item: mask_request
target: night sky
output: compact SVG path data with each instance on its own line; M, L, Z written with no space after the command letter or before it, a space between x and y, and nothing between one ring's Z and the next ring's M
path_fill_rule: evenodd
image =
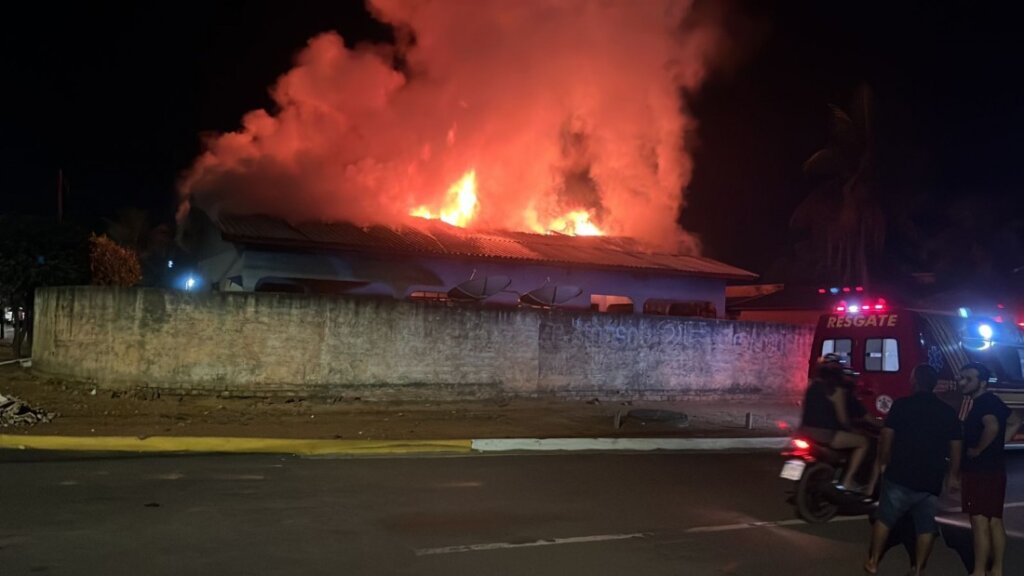
M681 223L702 237L707 255L766 274L787 245L789 215L811 188L800 164L827 142L830 104L846 105L864 81L874 90L877 112L879 178L887 194L923 194L936 209L919 215L942 227L941 210L957 197L974 196L1006 213L1022 214L1020 141L1024 133L1024 94L1019 77L1023 53L1015 20L995 6L934 2L894 7L887 2L731 1L724 23L731 41L725 58L689 105L698 122L695 170ZM6 14L1 39L6 57L0 159L0 213L56 214L57 169L63 168L71 190L65 201L65 218L92 225L127 205L145 208L158 220L171 221L176 203L175 180L199 153L202 132L235 130L244 112L272 104L266 92L312 35L336 29L348 42L389 39L390 30L370 19L359 1L289 3L271 2L168 3L158 7L104 3L60 9L41 3Z

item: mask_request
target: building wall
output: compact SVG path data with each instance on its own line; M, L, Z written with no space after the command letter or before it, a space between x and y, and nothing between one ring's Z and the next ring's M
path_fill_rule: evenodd
M813 331L809 327L651 316L488 308L368 299L249 293L189 293L144 289L65 287L40 289L36 298L34 368L44 374L96 383L109 388L151 387L178 393L286 394L359 396L366 399L465 398L547 395L647 398L692 397L793 397L806 383L807 358Z
M489 298L490 303L516 304L520 295L550 284L579 287L583 294L565 303L564 307L586 310L590 308L592 295L626 296L632 300L635 312L642 312L644 302L651 299L710 302L721 317L725 312L725 280L684 275L679 273L623 270L608 270L551 264L546 265L516 261L378 254L338 251L326 252L271 251L237 247L227 252L222 252L201 262L199 268L207 283L222 286L224 277L237 274L242 280L241 290L253 292L262 278L295 278L367 282L366 286L352 290L351 294L388 296L403 300L416 291L445 292L470 279L485 276L506 276L512 281L506 290Z
M742 321L763 322L816 326L821 315L826 312L823 310L741 310L738 315L738 319Z

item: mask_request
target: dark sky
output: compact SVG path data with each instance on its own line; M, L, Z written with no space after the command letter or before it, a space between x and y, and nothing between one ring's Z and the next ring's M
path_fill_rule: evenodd
M859 83L868 82L874 90L878 117L879 169L888 194L913 189L940 204L963 195L1008 199L1011 210L1024 208L1019 192L1023 173L1020 142L1024 135L1024 94L1018 77L1023 55L1014 19L1006 12L969 3L824 2L815 0L732 1L725 28L732 36L729 64L716 71L690 105L699 123L694 177L682 220L686 228L701 235L708 255L763 273L787 242L789 215L811 187L800 171L802 162L828 139L829 103L847 105ZM44 2L6 15L2 42L6 60L0 131L0 212L55 214L57 169L62 167L71 187L65 206L66 217L89 223L129 205L143 208L170 222L176 202L175 180L200 151L200 133L236 129L244 112L271 104L266 90L290 65L295 55L315 33L337 29L346 40L386 40L389 32L368 17L359 1L326 2L224 2L204 4L166 3L157 7L103 3L59 9Z

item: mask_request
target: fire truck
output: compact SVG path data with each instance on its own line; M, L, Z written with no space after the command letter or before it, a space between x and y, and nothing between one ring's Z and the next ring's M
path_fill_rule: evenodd
M884 298L869 297L859 288L854 290L844 289L830 311L819 318L814 338L809 369L811 374L818 358L829 353L837 354L847 367L860 374L856 394L866 408L882 418L887 414L894 400L911 394L910 373L917 364L926 363L938 369L940 381L935 393L959 410L962 419L970 408L970 400L959 392L957 382L960 368L970 362L979 362L989 367L993 375L988 385L1012 410L1024 409L1024 320L1015 318L1000 304L986 310L973 311L965 307L954 310L931 310L908 307L891 307Z

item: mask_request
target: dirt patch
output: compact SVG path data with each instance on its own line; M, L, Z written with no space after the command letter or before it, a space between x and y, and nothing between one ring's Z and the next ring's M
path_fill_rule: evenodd
M15 364L0 366L0 393L16 396L35 408L58 414L52 421L28 427L11 427L0 430L4 434L56 435L203 436L351 439L439 439L531 437L742 436L779 435L779 422L791 422L796 412L796 406L695 402L609 402L570 400L551 398L516 398L494 401L438 402L368 402L352 399L250 398L162 395L144 391L128 392L107 390L87 384L37 377L32 371ZM637 408L678 411L689 415L683 427L679 421L655 422L627 419L616 429L615 414Z

